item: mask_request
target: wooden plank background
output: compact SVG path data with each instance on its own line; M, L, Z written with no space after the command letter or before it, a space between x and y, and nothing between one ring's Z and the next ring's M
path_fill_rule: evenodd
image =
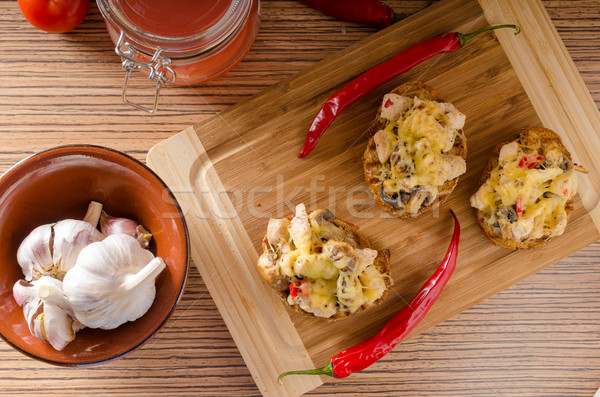
M163 91L159 114L150 117L119 102L123 74L95 4L82 27L66 35L49 35L35 30L22 19L15 1L0 1L0 131L0 172L34 151L66 143L92 143L115 147L143 160L148 149L159 141L255 93L374 32L374 29L332 20L291 1L263 1L263 25L257 41L247 58L228 75L200 87L171 87ZM329 382L309 394L318 396L339 393L358 395L386 394L411 396L566 395L591 396L600 385L599 304L600 291L600 244L596 243L546 270L396 348L378 364L348 379ZM131 393L158 395L254 395L259 393L194 266L182 302L166 327L149 343L126 358L98 367L79 369L56 368L25 357L0 342L0 394L99 394L120 395ZM597 1L543 1L595 100L600 105L600 5ZM389 1L398 10L413 11L427 2ZM149 84L141 78L136 82L146 104L152 99Z

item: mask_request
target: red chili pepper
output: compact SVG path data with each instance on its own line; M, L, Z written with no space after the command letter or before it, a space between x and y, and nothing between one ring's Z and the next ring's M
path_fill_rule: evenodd
M294 283L290 283L289 287L290 293L291 298L294 299L296 297L297 293L297 291Z
M305 5L335 18L351 22L373 25L381 28L389 26L394 22L400 19L400 15L394 13L393 9L383 2L376 0L299 0L299 2Z
M393 106L394 102L393 104L393 100L392 102L391 99L388 99L384 105L385 108L389 108L389 107Z
M544 156L540 154L536 153L531 153L529 154L525 154L521 159L519 162L518 166L522 168L525 168L530 169L542 163L544 159Z
M314 147L327 128L341 112L373 90L400 75L408 71L420 63L437 54L452 52L462 47L468 40L482 32L502 28L514 28L517 35L520 31L520 27L513 25L497 25L480 29L468 34L454 32L441 36L437 36L416 44L401 52L390 59L370 69L346 85L327 100L314 119L309 129L302 149L298 156L301 158L307 155Z
M300 3L317 10L329 16L342 20L356 23L372 25L381 28L386 27L411 15L406 13L396 13L389 5L377 0L299 0ZM430 1L424 8L430 5L434 1Z
M454 221L454 232L448 249L442 262L432 276L422 287L413 300L389 320L377 334L354 346L341 352L331 358L329 363L323 367L316 369L284 372L279 376L278 383L282 384L282 377L293 374L327 375L337 378L343 378L362 370L374 363L390 351L417 326L435 302L454 270L456 264L460 234L460 226L456 215L451 211Z

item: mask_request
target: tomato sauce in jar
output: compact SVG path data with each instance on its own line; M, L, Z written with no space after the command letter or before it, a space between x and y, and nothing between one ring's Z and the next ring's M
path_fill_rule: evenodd
M116 46L115 51L123 60L123 68L127 73L122 97L126 103L152 113L156 110L159 90L164 84L191 85L201 83L220 76L238 63L248 52L256 37L260 22L260 0L97 0L99 8L106 22L107 29ZM128 101L126 97L127 81L132 70L141 70L147 73L151 80L156 80L156 92L154 108L146 108Z

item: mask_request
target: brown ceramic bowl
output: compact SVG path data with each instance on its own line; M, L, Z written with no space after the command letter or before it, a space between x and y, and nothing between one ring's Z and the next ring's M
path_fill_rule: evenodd
M170 190L154 172L140 162L120 152L102 147L81 145L58 147L32 155L18 163L0 177L0 286L0 336L16 349L29 356L53 364L67 366L79 366L103 363L123 356L144 344L167 322L182 295L189 268L189 255L187 230L181 210ZM157 278L155 300L148 312L138 320L126 323L114 330L84 329L78 332L74 340L61 351L54 350L50 344L32 336L25 321L22 308L17 305L12 294L13 284L24 276L16 259L16 252L22 240L37 226L69 218L81 220L91 199L100 202L110 215L136 219L154 235L150 247L154 254L163 258L167 266Z

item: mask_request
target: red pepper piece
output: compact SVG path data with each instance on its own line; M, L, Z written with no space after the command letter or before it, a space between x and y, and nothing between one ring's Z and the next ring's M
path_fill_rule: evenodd
M293 299L297 296L297 292L296 287L294 283L290 283L289 287L290 293L291 298Z
M520 217L524 211L523 204L523 197L519 195L516 201L516 209L517 217Z
M344 350L330 359L329 363L323 367L316 369L284 372L279 377L277 382L281 385L283 376L294 374L327 375L337 378L343 378L366 368L388 353L418 325L437 299L453 272L456 264L460 234L460 226L458 220L453 211L451 211L454 221L454 230L450 245L441 264L408 305L390 319L377 334L350 348Z
M293 300L298 294L305 296L308 296L310 293L310 284L305 280L300 280L302 281L297 281L290 283L289 288L291 296Z
M544 156L540 154L536 153L531 153L529 154L525 154L521 159L519 162L518 166L522 168L525 168L530 169L542 163L544 159Z
M388 108L392 106L393 106L394 102L393 104L393 100L392 102L391 99L388 99L384 105L384 108Z
M411 69L422 62L437 54L452 52L462 47L471 38L483 32L500 28L514 28L517 35L521 29L515 25L497 25L480 29L468 34L463 34L455 32L449 33L443 36L436 36L407 48L388 60L370 69L346 85L330 97L324 104L315 117L309 129L302 149L298 156L301 158L307 155L315 146L318 140L333 121L341 112L378 87Z

